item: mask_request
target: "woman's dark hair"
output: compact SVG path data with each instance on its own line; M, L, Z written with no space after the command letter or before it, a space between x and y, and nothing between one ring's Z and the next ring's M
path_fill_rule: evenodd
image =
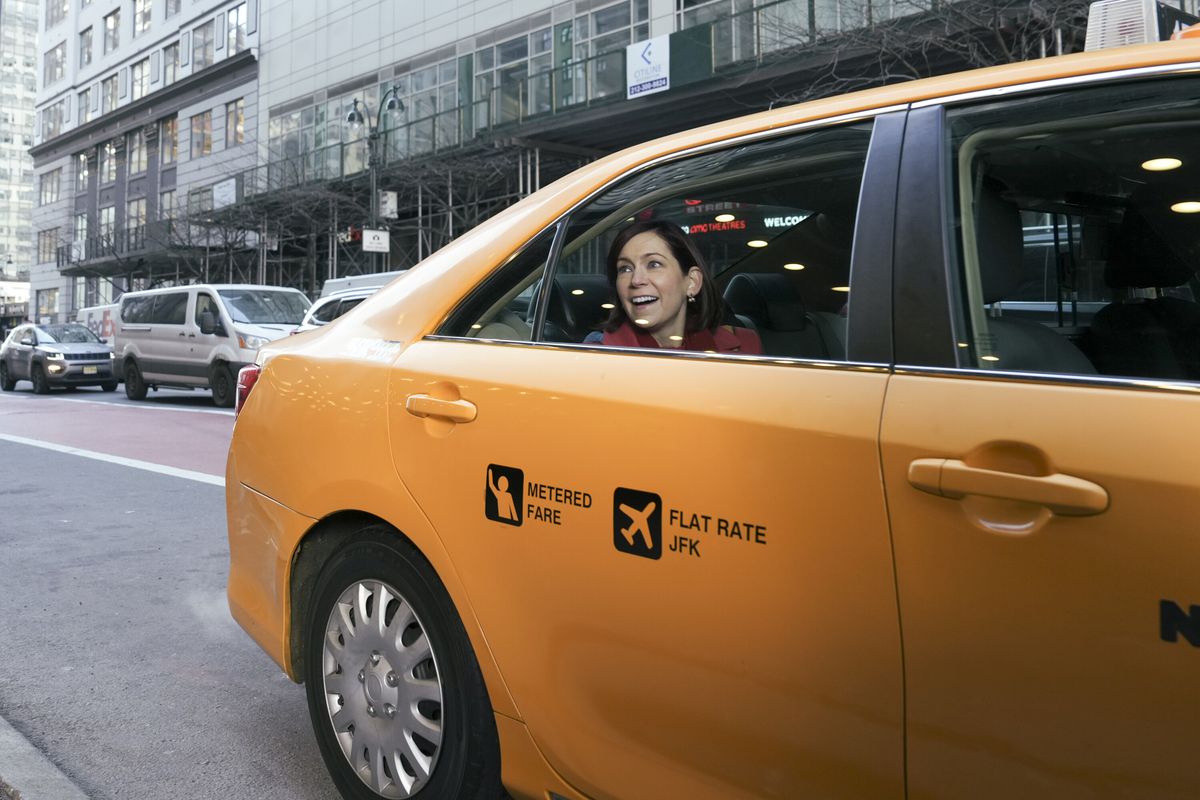
M631 239L643 233L651 232L663 239L685 275L692 266L699 268L703 275L700 289L693 302L686 303L685 330L690 333L701 330L715 330L723 320L724 305L700 255L692 242L679 226L668 221L637 221L619 232L611 244L606 261L606 273L614 307L601 325L601 329L608 332L614 331L627 321L627 317L616 293L617 262L621 252Z

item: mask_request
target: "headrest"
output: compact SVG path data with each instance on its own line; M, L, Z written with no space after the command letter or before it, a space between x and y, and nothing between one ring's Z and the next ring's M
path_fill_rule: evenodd
M1187 283L1195 271L1195 264L1191 265L1181 257L1168 239L1148 221L1141 211L1132 208L1127 210L1119 226L1113 231L1109 242L1108 257L1105 268L1105 283L1114 288L1174 287Z
M1023 264L1023 237L1019 210L1014 204L1004 199L997 184L984 180L976 207L976 236L983 297L984 303L992 303L1009 297L1020 284Z
M776 331L801 331L807 326L804 304L790 280L785 275L770 273L741 273L734 276L725 290L724 298L735 313L749 317L758 327Z

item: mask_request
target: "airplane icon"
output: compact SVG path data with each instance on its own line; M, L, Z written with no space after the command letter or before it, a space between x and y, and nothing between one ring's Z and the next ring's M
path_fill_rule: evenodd
M628 527L620 529L620 533L625 537L631 547L636 547L635 538L639 533L643 539L643 547L648 550L653 548L650 523L649 518L657 506L656 501L651 501L645 508L640 511L635 508L623 503L619 504L619 510L629 518L631 523Z
M662 556L662 499L657 493L619 487L614 491L613 504L613 543L616 550L625 554L656 560Z

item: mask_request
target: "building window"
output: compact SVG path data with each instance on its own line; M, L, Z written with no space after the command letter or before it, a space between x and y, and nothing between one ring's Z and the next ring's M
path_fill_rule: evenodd
M87 217L86 213L79 213L74 216L74 242L81 243L86 240L88 227L87 222Z
M173 83L177 80L180 63L180 46L177 41L163 48L163 67L164 71L163 75L164 85L169 85Z
M190 154L192 158L209 155L211 151L212 112L205 112L191 117L191 145Z
M245 49L246 45L247 11L247 3L242 3L228 12L227 27L227 58Z
M68 11L68 0L47 0L46 7L46 28L48 29L65 19Z
M147 171L147 150L145 132L140 128L128 135L127 152L127 175L132 175Z
M65 101L61 100L49 106L42 110L42 140L46 141L59 135L62 131L65 108Z
M90 89L85 89L78 93L78 98L77 102L79 121L81 123L86 123L92 118L91 99L91 93Z
M211 186L205 188L189 192L188 199L188 215L192 218L213 210L213 195Z
M49 86L64 77L66 50L64 41L45 53L44 60L43 86Z
M134 25L133 36L136 37L150 30L151 16L151 4L150 0L134 0Z
M239 99L226 105L226 118L225 143L227 148L244 143L244 99Z
M175 163L177 156L178 134L176 118L170 118L161 121L160 126L159 145L161 157L161 164L166 165Z
M105 32L104 35L104 53L108 53L113 51L120 46L120 9L117 9L104 17Z
M179 12L181 7L180 0L166 0L165 11L165 16L170 17Z
M92 60L93 28L89 26L79 34L79 63L80 69L91 64Z
M174 219L176 208L175 189L162 191L159 196L159 202L158 213L159 219Z
M101 81L101 113L105 114L115 109L117 105L117 76L115 74Z
M144 244L144 235L147 218L145 197L128 201L126 210L125 227L128 239L127 241L129 249L140 249Z
M47 263L55 260L55 251L59 228L52 228L43 231L39 231L37 237L38 246L37 250L39 263Z
M150 61L148 57L133 64L131 68L131 99L136 100L144 96L149 92L150 74Z
M115 228L115 206L107 206L99 210L99 230L98 232L101 237L111 237Z
M59 198L62 168L58 168L42 174L39 179L39 205L48 205L46 204L57 202Z
M100 146L99 165L99 173L100 183L105 184L115 182L117 174L117 161L116 157L117 149L115 140L111 140Z
M214 62L214 37L215 21L211 20L193 30L192 49L193 73L210 65Z
M91 6L93 0L81 0L80 5L80 9L85 9Z
M85 153L80 153L75 156L75 188L77 193L84 193L88 191L89 173L89 168L88 155Z

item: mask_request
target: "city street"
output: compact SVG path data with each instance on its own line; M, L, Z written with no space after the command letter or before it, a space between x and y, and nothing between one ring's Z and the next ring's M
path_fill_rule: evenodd
M0 717L89 798L327 798L335 796L310 730L303 688L291 683L232 620L224 597L228 558L222 487L225 454L233 424L233 412L213 408L208 392L156 391L146 403L131 403L121 394L88 389L36 397L23 382L16 392L0 394L0 457L5 465L0 519ZM5 738L0 737L0 777L29 800L52 800L6 776Z

